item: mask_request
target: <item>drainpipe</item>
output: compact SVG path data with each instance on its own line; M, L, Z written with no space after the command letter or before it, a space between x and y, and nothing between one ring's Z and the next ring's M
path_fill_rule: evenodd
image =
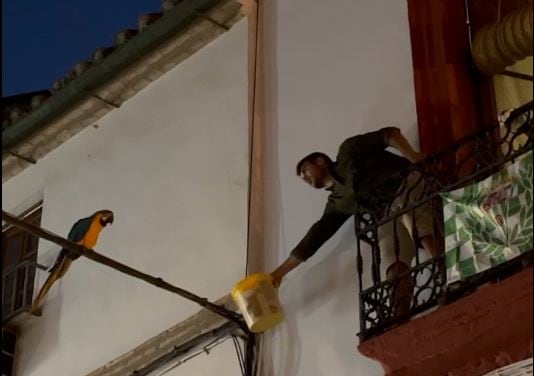
M531 3L506 16L500 22L485 26L478 31L474 37L472 54L476 65L481 72L487 75L491 75L504 72L505 68L532 55L533 29L532 3Z

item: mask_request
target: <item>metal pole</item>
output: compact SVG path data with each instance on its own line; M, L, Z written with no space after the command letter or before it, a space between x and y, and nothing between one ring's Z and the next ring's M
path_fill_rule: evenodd
M72 242L40 227L19 219L13 215L2 210L2 220L35 236L45 239L61 246L67 250L74 253L88 258L96 262L112 268L120 272L142 280L148 283L181 296L198 304L214 313L219 315L231 321L238 323L240 327L245 326L240 319L241 316L223 307L210 302L205 298L196 295L178 287L172 285L160 278L149 275L110 258Z
M249 331L246 340L245 364L245 376L254 376L255 371L255 363L256 365L255 356L255 334Z

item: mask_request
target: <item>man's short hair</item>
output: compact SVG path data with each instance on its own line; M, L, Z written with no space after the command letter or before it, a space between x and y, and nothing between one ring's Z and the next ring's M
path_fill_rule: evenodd
M326 161L328 165L332 164L332 162L331 158L327 155L321 152L313 152L305 157L299 161L296 167L296 172L297 176L300 176L302 171L301 170L304 163L307 162L315 163L315 162L318 158L322 158Z

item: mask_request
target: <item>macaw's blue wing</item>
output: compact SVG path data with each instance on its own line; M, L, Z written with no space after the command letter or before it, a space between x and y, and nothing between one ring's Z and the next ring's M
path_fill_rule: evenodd
M84 218L79 220L74 224L69 233L67 237L68 240L72 242L78 242L82 240L84 238L88 231L92 222L93 218L92 216L90 217Z
M93 216L84 218L77 221L72 227L67 237L68 240L75 243L81 241L87 233L93 220ZM51 270L55 267L60 264L63 259L68 255L68 251L62 248L54 264L50 270Z

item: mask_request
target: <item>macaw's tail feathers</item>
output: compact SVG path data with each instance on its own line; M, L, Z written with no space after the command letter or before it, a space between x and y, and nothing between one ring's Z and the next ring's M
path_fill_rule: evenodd
M40 307L47 293L55 281L57 280L58 268L60 264L56 264L51 268L51 272L47 279L41 288L39 292L35 298L29 311L30 314L35 314L40 316Z
M60 264L61 263L56 261L48 270L48 272L51 274L55 272L58 268Z
M30 313L34 313L38 312L43 301L48 292L54 283L59 279L63 277L68 270L72 261L72 260L62 256L62 253L61 253L53 267L50 269L50 273L47 278L36 297L30 309Z
M47 270L51 273L56 269L58 268L62 261L65 257L67 255L67 251L65 249L61 249L61 250L53 265Z

